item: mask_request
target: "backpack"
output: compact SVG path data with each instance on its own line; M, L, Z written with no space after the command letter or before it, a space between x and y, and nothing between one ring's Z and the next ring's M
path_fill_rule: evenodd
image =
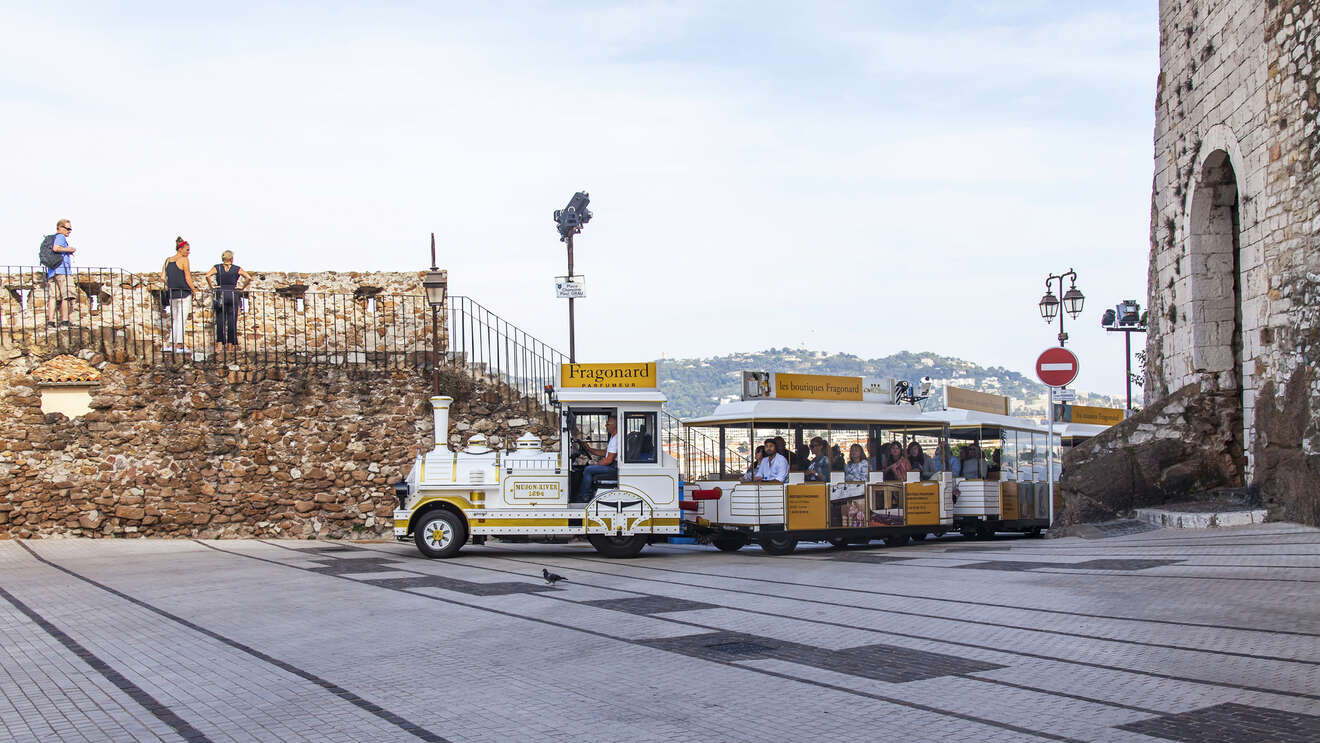
M42 242L39 251L39 261L46 269L54 269L59 267L63 262L63 255L54 251L55 235L53 234L45 237Z

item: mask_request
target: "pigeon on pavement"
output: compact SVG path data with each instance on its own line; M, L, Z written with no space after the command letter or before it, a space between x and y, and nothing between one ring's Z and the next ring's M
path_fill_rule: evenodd
M547 569L543 568L542 573L543 577L547 583L552 585L562 580L567 580L562 576L551 572Z

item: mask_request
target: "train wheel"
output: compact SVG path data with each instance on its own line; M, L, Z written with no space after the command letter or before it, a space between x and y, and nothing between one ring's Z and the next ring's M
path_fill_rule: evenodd
M467 536L466 527L461 518L449 511L437 508L423 515L414 529L415 541L420 553L429 558L446 558L454 556L466 542Z
M1040 538L1042 535L1042 529L1039 527L1034 527L1028 531L1027 535L1032 538Z
M712 541L713 545L719 550L727 552L733 552L737 551L747 544L746 538L740 535L721 535L715 537Z
M764 552L777 556L786 555L792 553L796 548L798 541L796 538L788 537L761 537L758 542Z
M607 557L624 559L636 557L648 543L645 535L622 536L590 535L588 538L593 547L601 554Z
M909 537L912 543L919 543L927 539L927 533L920 533L918 534L911 534Z
M827 541L832 545L833 548L841 550L846 548L852 541L846 538L837 537L835 538L831 538Z
M889 547L898 547L907 544L908 538L905 536L890 536L884 538L884 544Z

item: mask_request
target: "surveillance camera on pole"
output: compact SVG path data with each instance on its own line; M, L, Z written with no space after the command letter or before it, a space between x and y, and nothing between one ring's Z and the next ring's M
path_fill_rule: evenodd
M568 276L557 278L557 293L560 297L567 298L569 303L569 362L575 364L575 334L574 301L578 298L585 298L582 277L574 275L573 244L573 236L581 232L583 226L590 221L592 214L587 208L590 201L589 194L583 190L574 194L564 209L555 210L553 216L561 241L566 243Z
M1130 342L1131 334L1135 332L1147 333L1146 323L1139 303L1135 300L1125 300L1116 305L1114 309L1106 310L1102 317L1101 324L1108 332L1123 332L1125 337L1125 360L1127 399L1125 414L1130 413L1132 408L1131 393L1131 355Z

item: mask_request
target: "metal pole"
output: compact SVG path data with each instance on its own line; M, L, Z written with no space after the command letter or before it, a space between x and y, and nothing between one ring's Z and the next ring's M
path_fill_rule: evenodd
M432 391L434 396L441 395L439 368L438 363L439 359L438 305L431 305L432 335ZM435 243L435 236L432 231L430 244L431 250L431 271L437 270Z
M574 305L574 298L570 296L568 300L569 314L569 332L570 338L569 363L575 363L575 328ZM573 235L570 231L565 240L567 247L567 261L569 281L572 281L574 268L573 263Z
M1124 331L1125 343L1125 369L1126 389L1127 397L1125 413L1125 418L1132 408L1131 373L1131 358L1130 343L1131 331Z
M1066 335L1064 331L1064 315L1066 314L1062 300L1064 292L1062 288L1062 275L1058 279L1060 288L1059 321L1060 329L1058 339L1061 347L1066 347ZM1051 398L1051 410L1052 408L1052 396Z
M1048 422L1047 445L1047 496L1049 501L1048 516L1049 526L1053 526L1054 516L1054 476L1053 471L1054 417L1054 388L1050 386L1048 394Z

